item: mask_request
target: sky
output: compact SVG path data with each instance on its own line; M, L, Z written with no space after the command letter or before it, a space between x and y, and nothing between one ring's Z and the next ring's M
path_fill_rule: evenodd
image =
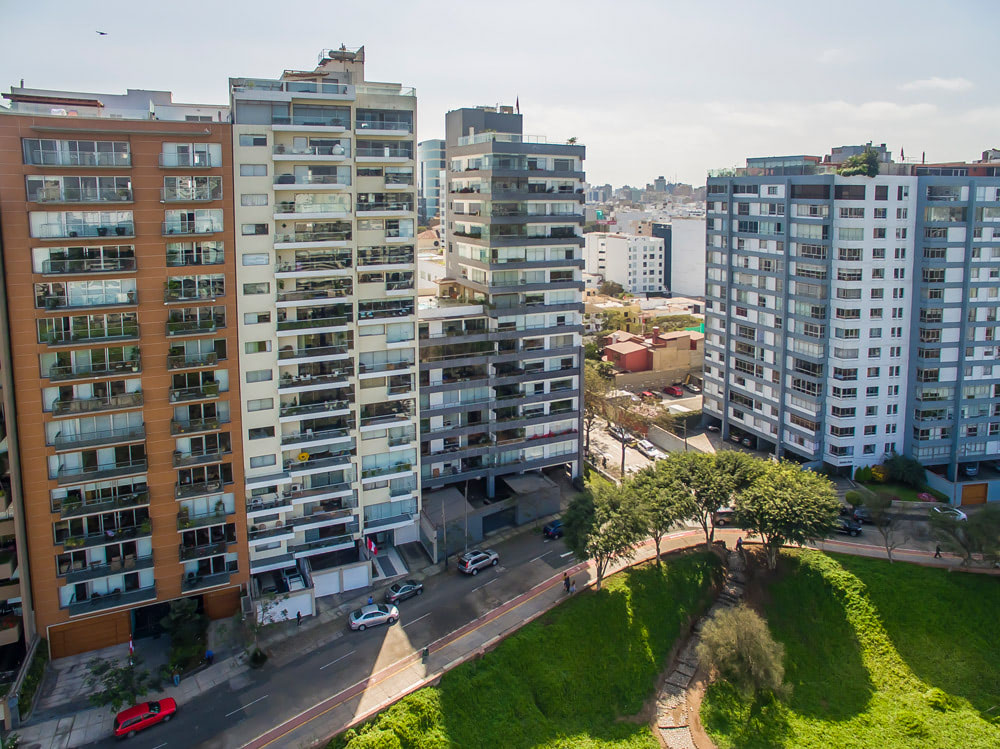
M0 0L0 91L24 79L27 87L122 93L127 88L172 90L175 102L226 103L228 77L277 78L284 69L313 69L321 48L366 46L366 78L415 86L418 94L418 139L443 137L445 111L466 106L520 103L525 133L546 136L555 143L574 136L587 147L586 175L591 184L642 185L658 177L704 185L706 169L742 165L747 156L826 154L833 145L885 143L897 158L902 147L908 160L925 153L928 161L971 160L1000 143L996 74L1000 67L1000 45L996 44L1000 5L996 0L868 0L864 2L644 0L506 0L502 3L438 0L218 1Z

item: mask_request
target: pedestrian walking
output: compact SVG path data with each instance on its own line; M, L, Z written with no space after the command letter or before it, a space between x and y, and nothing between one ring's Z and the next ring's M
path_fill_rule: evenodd
M371 595L369 595L367 601L368 605L372 605L374 602L373 596Z
M934 558L940 558L942 557L941 550L942 552L940 545L937 545L935 551Z
M211 649L207 649L205 655L205 660L210 667L214 662L215 653Z
M570 589L570 581L566 572L564 572L563 575L562 580L565 592L569 593Z
M576 593L576 584L574 579L570 584L569 592L571 595Z
M179 673L175 672L174 674L173 672L172 680L175 687L179 686L180 681L180 677Z
M736 549L739 553L740 552L742 551L743 545L742 537L738 537L736 544Z
M296 615L297 627L301 626L302 620L302 616L301 611L298 611Z

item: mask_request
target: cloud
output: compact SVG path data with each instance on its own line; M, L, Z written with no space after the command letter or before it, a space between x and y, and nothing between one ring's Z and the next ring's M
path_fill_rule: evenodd
M818 56L817 61L822 64L842 64L856 61L857 57L854 51L845 48L833 47L822 50Z
M970 81L962 77L946 78L935 76L930 78L911 81L904 84L899 87L902 91L914 91L933 90L957 92L971 89L975 85Z

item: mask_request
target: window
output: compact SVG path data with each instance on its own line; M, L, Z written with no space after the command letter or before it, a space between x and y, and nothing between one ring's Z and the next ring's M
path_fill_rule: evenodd
M274 403L273 398L264 398L260 399L248 399L246 402L248 412L259 411L273 409Z
M842 219L864 219L864 207L841 207L839 210L839 217Z
M264 427L252 428L248 430L248 439L253 440L267 438L271 438L275 436L275 427L271 426Z
M873 417L877 416L878 410L878 406L872 405L865 407L865 417Z
M835 200L865 200L865 185L835 185Z
M867 375L869 378L878 377L880 376L880 367L869 367L867 371Z
M897 192L897 199L902 200L907 199L909 194L909 187L904 185L899 185Z
M271 321L270 311L263 312L245 313L244 316L244 324L248 325L262 323L267 323Z
M895 259L899 260L900 259L905 259L906 255L906 248L895 248L894 255ZM898 229L897 232L898 235Z
M879 219L887 219L887 208L875 208L873 212L874 218L878 220Z
M879 391L879 386L869 386L866 390L866 397L878 397Z
M886 239L886 229L883 227L877 227L873 229L873 239Z
M882 299L884 295L884 289L880 288L872 288L870 291L870 299Z
M881 347L872 347L868 349L868 358L881 358Z
M269 282L255 282L253 283L245 283L243 286L243 295L267 294L270 290L270 286Z
M246 381L248 384L273 380L273 371L270 369L263 369L261 370L255 370L247 371L246 376Z
M261 456L255 456L250 458L250 468L259 468L268 466L272 466L276 464L276 456L272 454Z
M240 164L240 177L261 176L267 176L267 164Z
M864 425L864 436L871 436L877 434L877 425Z
M243 266L264 266L269 265L271 261L268 253L248 253L243 255L241 261Z
M261 224L243 224L241 228L241 232L243 236L258 235L264 235L268 234L268 224L263 223Z
M884 201L888 199L888 185L876 185L875 188L875 200L880 201Z
M268 352L271 351L271 343L270 339L265 341L255 341L245 342L245 353L248 354Z
M241 194L241 205L246 207L263 206L268 206L268 198L267 194Z
M896 214L896 218L900 220L907 219L908 215L908 208L897 208Z
M895 231L895 239L907 239L907 228L903 227L898 227Z
M872 248L872 259L885 259L885 248Z
M845 241L860 241L864 239L864 231L863 227L850 228L848 227L838 227L838 239Z
M873 444L865 444L863 447L863 454L868 455L874 455L876 446Z
M862 261L862 248L846 248L842 247L838 249L838 258L843 261Z
M239 145L244 147L263 146L267 146L267 136L262 134L261 135L255 134L239 134Z

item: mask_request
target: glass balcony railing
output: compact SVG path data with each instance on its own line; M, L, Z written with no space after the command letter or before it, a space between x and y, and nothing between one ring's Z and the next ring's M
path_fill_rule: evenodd
M133 194L131 189L123 188L74 188L68 187L61 189L53 187L51 188L42 188L29 193L27 200L42 203L75 203L132 202Z
M386 466L362 470L361 474L363 479L368 479L391 474L405 472L409 471L413 469L413 464L409 462L400 462L395 464Z
M341 410L349 409L351 405L351 401L347 400L332 400L315 403L296 405L284 405L280 407L279 414L282 417L297 416L303 416Z
M140 426L106 430L98 430L89 432L57 433L50 443L57 448L84 448L118 443L139 441L145 439L145 426Z
M308 301L314 300L323 301L348 297L352 295L352 284L349 280L347 283L338 285L331 288L320 289L304 290L295 289L287 291L279 291L276 296L276 302L283 302Z
M149 491L135 491L116 495L111 497L103 496L81 500L70 497L63 498L59 501L53 500L52 510L59 513L64 518L95 514L117 509L126 509L149 504Z
M227 584L230 580L232 575L239 570L234 569L208 574L194 573L190 573L182 581L181 587L183 592L189 592L202 589Z
M278 359L282 360L302 358L316 358L332 356L345 355L350 352L350 347L345 345L340 345L336 346L319 346L296 348L284 348L278 351ZM289 385L291 385L291 375L289 375ZM286 384L282 378L282 385Z
M223 195L221 184L206 187L184 188L161 188L160 197L161 202L167 203L180 202L208 202L222 199Z
M137 268L135 258L129 257L95 257L93 258L63 258L44 260L42 266L42 274L76 274L133 271Z
M162 236L177 235L195 235L208 234L220 232L224 230L221 222L201 222L197 221L191 222L182 221L178 222L162 222Z
M228 418L215 416L217 417L210 417L183 420L171 419L171 435L176 435L218 430L225 424L230 422Z
M331 327L344 326L351 322L353 316L349 315L314 318L297 319L280 321L277 324L277 331L283 331L317 328L320 327Z
M220 386L218 382L207 382L197 386L176 388L171 388L169 392L169 402L174 403L195 400L205 399L218 397L220 393Z
M135 234L133 222L117 222L119 223L95 224L65 224L55 223L45 224L40 227L36 237L42 239L93 238L116 236L117 237L131 237Z
M350 435L350 430L344 429L310 430L302 432L298 432L281 435L281 441L282 445L304 443L312 441L323 441L347 437Z
M351 174L306 174L302 175L288 174L275 174L274 181L274 185L335 185L350 186L352 182Z
M351 368L345 368L323 373L306 373L295 375L286 375L282 377L279 383L279 389L296 388L341 383L345 382L353 373Z
M338 548L345 548L355 543L353 535L358 531L358 525L355 523L347 525L347 533L342 535L329 537L300 544L292 545L288 545L288 551L294 554L305 554L327 550L334 550Z
M207 168L222 167L221 158L213 159L209 153L201 152L195 153L161 153L159 156L159 165L163 168L180 168L184 167L197 168Z
M131 160L129 152L96 152L31 150L27 154L27 163L38 166L86 166L109 167L131 167Z
M55 381L88 377L100 377L114 374L129 373L138 373L141 369L141 361L137 358L133 360L114 362L79 363L72 365L52 365L47 372L48 379Z
M174 450L172 458L173 467L177 468L219 462L226 456L231 454L231 449L225 446L220 446L216 449L212 449L189 451Z
M350 241L352 237L352 231L302 231L296 232L275 233L274 240L275 244L286 243L327 242L343 242Z
M209 480L199 481L175 485L175 498L182 499L220 492L223 487L223 481L220 479L211 479ZM224 518L218 521L223 522Z
M100 595L94 592L88 600L78 601L74 598L67 607L71 616L148 601L155 600L156 596L156 589L155 585L144 588L140 588L123 592L118 589L106 594Z
M337 255L303 259L292 262L280 262L275 265L275 273L281 273L307 272L350 269L353 264L351 258Z
M144 458L140 460L129 460L70 467L66 466L60 466L54 475L49 475L60 483L76 482L82 480L96 480L144 472L147 468L147 462Z
M139 330L137 325L128 325L121 328L75 328L71 330L61 330L61 329L45 331L40 334L41 342L56 345L66 344L78 342L97 342L124 339L133 339L138 338Z
M273 79L245 78L233 79L233 91L241 93L259 91L277 91L291 93L308 93L342 95L348 95L353 87L344 84L306 81L289 81ZM281 118L274 117L271 122L278 125Z
M202 333L212 333L226 326L224 315L214 318L191 320L168 320L166 323L166 331L168 336L188 335Z
M359 214L367 212L396 211L402 211L411 212L415 209L412 201L379 201L377 202L358 202L356 206L356 210Z
M352 209L348 203L323 202L305 203L293 201L280 201L275 203L274 208L274 214L349 214Z
M55 415L59 416L138 407L143 405L143 393L140 391L115 395L59 399L53 402L52 411Z
M179 545L179 559L182 561L187 561L224 554L230 544L235 543L235 541L222 540L217 542L202 545L192 546Z
M383 146L379 147L370 147L358 144L356 150L356 158L376 159L387 158L398 158L413 159L412 149L408 148Z
M350 157L350 141L343 141L332 145L295 146L282 144L276 144L273 148L273 155L312 156Z
M138 303L136 291L127 292L90 292L83 294L75 294L69 297L56 294L40 295L36 297L36 308L49 310L64 309L77 309L123 305L134 305Z
M183 354L171 355L167 357L167 368L171 370L209 366L217 364L219 360L217 353L213 352L199 354Z

